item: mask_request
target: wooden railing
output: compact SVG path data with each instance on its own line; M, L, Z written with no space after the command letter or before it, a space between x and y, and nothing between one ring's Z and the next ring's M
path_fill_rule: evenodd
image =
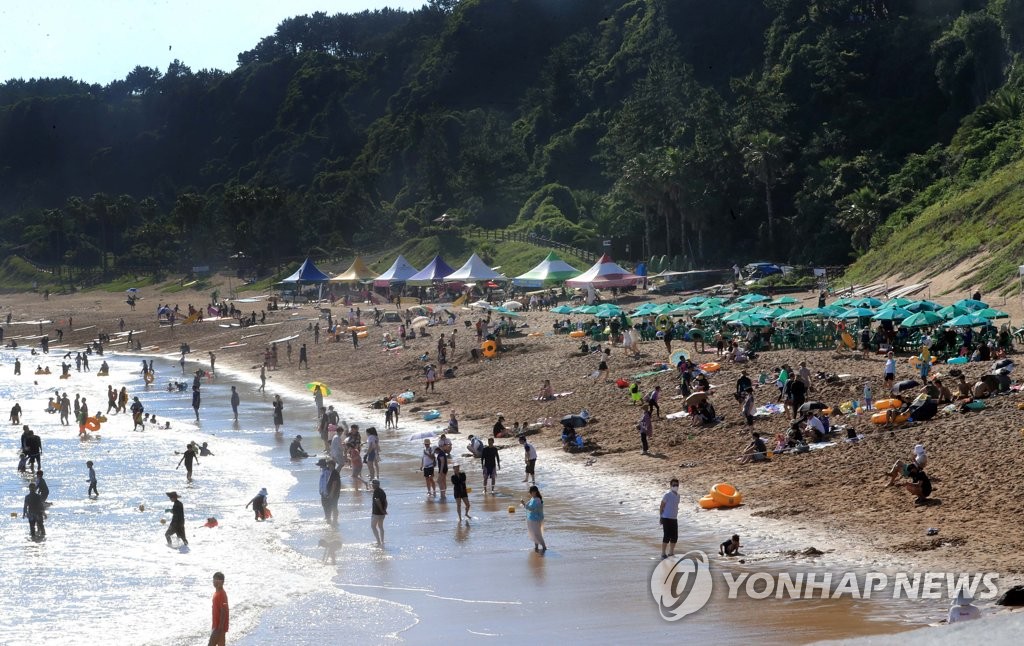
M594 262L601 256L594 252L553 240L542 237L532 233L526 233L504 230L470 229L465 232L468 238L480 238L486 240L493 240L498 242L509 241L522 242L542 247L550 248L575 257L587 262Z

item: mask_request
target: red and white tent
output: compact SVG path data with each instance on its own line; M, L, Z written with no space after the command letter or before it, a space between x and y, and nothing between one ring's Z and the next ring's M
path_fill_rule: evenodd
M564 281L567 287L582 288L591 287L597 289L634 286L643 278L624 269L615 263L606 253L589 269L577 277Z

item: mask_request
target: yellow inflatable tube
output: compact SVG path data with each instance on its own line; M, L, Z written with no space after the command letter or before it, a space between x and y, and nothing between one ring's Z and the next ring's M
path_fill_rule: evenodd
M716 501L721 507L734 507L742 503L743 498L741 493L737 491L735 487L727 483L720 483L711 488L710 497Z

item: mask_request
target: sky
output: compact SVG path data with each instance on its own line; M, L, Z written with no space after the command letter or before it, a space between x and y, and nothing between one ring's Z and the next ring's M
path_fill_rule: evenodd
M321 11L329 14L350 13L387 7L410 10L420 8L427 0L0 0L0 82L14 78L69 77L93 83L105 84L125 77L137 64L164 70L176 58L195 71L213 68L229 71L235 68L237 54L253 48L261 38L272 34L284 18Z

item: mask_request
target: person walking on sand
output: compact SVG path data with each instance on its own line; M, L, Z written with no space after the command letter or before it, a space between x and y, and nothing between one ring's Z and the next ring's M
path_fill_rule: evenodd
M544 514L543 511L543 499L540 490L536 485L530 487L529 492L531 497L529 503L521 499L520 503L527 511L527 527L529 536L534 545L535 551L546 552L547 547L544 540L543 529Z
M648 412L652 414L654 410L657 410L657 415L660 420L660 409L659 402L661 391L661 386L656 386L645 398L645 400L648 405Z
M229 628L229 604L227 594L223 587L225 575L220 571L213 573L213 584L215 591L212 600L212 628L208 646L225 646L226 634Z
M260 377L261 385L258 390L258 392L265 392L266 379L267 379L266 371L267 365L265 361L261 366L260 371Z
M496 478L496 473L500 468L500 455L497 447L494 446L494 438L488 438L488 443L481 451L481 459L483 467L483 492L487 494L487 480L491 479L491 494L495 494Z
M453 496L456 502L459 521L461 522L463 516L462 507L465 506L465 517L468 519L472 518L469 513L470 511L470 504L466 482L466 474L462 472L459 462L452 465L453 472L451 476L451 481L453 489Z
M273 410L273 420L275 427L275 433L280 433L280 427L284 424L283 415L283 402L279 394L275 394L273 404L272 402Z
M88 481L89 487L87 493L87 497L94 496L98 498L98 490L97 486L98 482L94 468L94 463L91 461L87 461L86 464L88 471Z
M373 491L371 517L371 528L376 539L378 547L384 548L384 519L387 514L388 503L385 491L380 486L380 481L375 478L372 482Z
M240 397L237 391L236 386L231 386L231 393L230 402L233 413L233 421L238 422L238 408L240 404Z
M680 500L679 491L679 480L673 477L670 481L670 489L664 494L660 505L659 514L663 532L662 551L660 558L664 559L674 555L675 546L678 540L678 509Z
M175 469L179 468L183 462L186 467L186 475L188 484L192 482L193 462L198 466L198 462L194 445L190 443L186 446L186 450Z
M637 423L637 429L640 435L643 455L649 455L649 438L653 433L653 422L651 416L651 407L649 406L644 408L643 413L640 419Z
M171 536L177 536L183 545L188 546L185 529L185 518L183 505L176 491L166 492L167 497L172 501L172 517L168 528L164 535L169 547L172 545L171 540Z
M305 366L308 370L308 358L306 344L304 343L300 346L298 363L299 367Z
M524 450L525 474L523 482L531 481L535 486L535 466L537 459L537 452L534 446L528 442L525 436L520 436L519 441Z
M429 439L424 439L424 446L421 457L421 468L425 482L428 496L436 496L436 485L434 475L435 465L436 465L434 453Z

